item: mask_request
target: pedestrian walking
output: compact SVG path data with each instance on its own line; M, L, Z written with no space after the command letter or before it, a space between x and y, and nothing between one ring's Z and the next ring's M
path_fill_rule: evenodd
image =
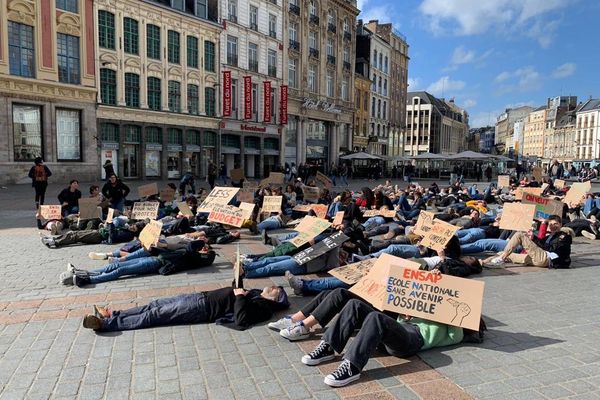
M48 167L44 163L43 159L41 157L37 157L34 161L35 165L31 168L28 175L32 180L32 186L35 191L35 205L37 210L41 204L43 206L45 199L45 194L48 184L48 179L52 174Z

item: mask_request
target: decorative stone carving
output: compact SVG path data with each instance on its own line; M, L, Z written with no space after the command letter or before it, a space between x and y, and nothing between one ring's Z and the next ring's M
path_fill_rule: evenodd
M11 0L8 5L8 19L13 21L22 23L30 25L35 25L36 17L36 5L34 1L26 0Z
M62 13L57 19L57 32L75 36L81 36L81 24L80 17L77 15L69 13Z

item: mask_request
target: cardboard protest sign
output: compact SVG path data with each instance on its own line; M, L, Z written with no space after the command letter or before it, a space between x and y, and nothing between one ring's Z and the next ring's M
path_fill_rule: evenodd
M179 212L184 216L189 217L193 217L193 213L191 210L191 209L187 203L183 202L179 202L178 205Z
M271 172L269 176L261 181L259 185L261 187L263 187L271 185L282 185L284 182L284 174L282 173Z
M232 169L230 172L231 180L234 181L238 182L246 177L243 169L241 168L237 168L239 169Z
M503 209L499 226L501 229L505 229L519 231L527 231L531 229L536 209L536 205L532 204L510 203L504 203Z
M341 244L350 239L341 231L337 231L330 236L317 243L313 246L298 253L294 255L294 259L300 266L312 260L317 258L335 248L341 245Z
M156 218L158 214L159 206L159 202L136 202L134 204L131 216L132 219L142 220L148 218L152 220Z
M313 204L315 205L311 205L311 210L313 210L318 218L324 219L328 218L327 217L328 206L323 204Z
M372 209L370 210L366 210L363 212L363 216L364 218L368 218L378 216L380 215L380 211L376 209Z
M533 204L536 206L535 219L548 219L552 215L557 215L562 216L563 204L561 201L559 201L534 195L526 192L523 196L522 204Z
M237 195L239 200L239 201L244 202L250 203L254 201L254 192L253 190L249 190L244 188L239 191Z
M293 211L304 212L309 212L311 209L311 205L309 204L305 205L298 205L293 208Z
M227 205L240 189L231 187L214 187L211 191L206 198L198 208L199 211L204 212L210 212L213 208L214 205Z
M255 203L249 203L243 202L239 204L239 209L243 211L243 215L245 220L250 219L255 207Z
M78 202L79 206L79 219L82 220L99 218L101 214L101 207L99 210L99 203L98 198L80 198Z
M304 200L307 201L314 201L314 202L318 201L320 192L320 189L317 187L306 186L302 186L302 188L304 195Z
M591 182L589 181L585 181L587 182L576 182L571 185L571 188L575 188L580 191L586 193L591 191Z
M318 171L317 170L316 178L315 176L317 182L322 185L328 189L331 189L333 186L332 180L330 179L324 174Z
M556 179L554 181L554 187L558 189L561 189L565 187L565 182L564 180Z
M435 215L434 213L426 211L420 211L418 219L412 232L417 235L422 236L431 229Z
M586 191L580 190L582 188L574 185L570 187L562 201L570 207L575 206L582 204L585 200L586 195Z
M385 218L392 218L396 217L396 211L392 209L381 209L379 214Z
M263 212L281 212L282 202L282 196L265 196L263 200L263 204L262 209Z
M172 202L175 198L175 190L169 187L161 190L159 196L162 201L167 202Z
M295 229L300 234L289 242L298 248L308 242L328 228L332 224L325 220L310 216L305 216Z
M541 188L529 187L517 187L515 191L515 199L518 200L522 200L523 194L526 193L535 194L533 195L541 196L543 191L544 190L540 187Z
M41 205L40 208L40 213L41 217L47 220L58 219L62 219L62 209L61 205Z
M333 269L327 272L331 275L337 278L347 284L352 285L359 281L362 277L366 275L378 259L376 258L369 258L369 259L339 267Z
M146 225L139 235L139 239L144 249L149 250L151 246L156 245L160 236L163 223L155 220L151 220L149 224Z
M509 187L510 185L510 177L507 175L499 175L498 178L498 187Z
M535 180L539 182L540 181L543 179L543 169L540 167L533 167L532 172L532 174Z
M225 205L221 205L215 204L212 208L208 217L208 222L214 222L232 226L237 227L241 227L246 218L245 217L245 212L236 207Z
M302 220L303 219L296 219L289 221L286 225L286 227L294 227L298 225Z
M108 223L112 223L113 221L115 209L111 208L109 208L107 214L106 221L105 221L108 225Z
M332 225L335 226L341 225L343 222L343 220L345 212L344 211L341 211L337 212L333 220Z
M138 187L138 194L140 198L154 195L159 194L159 191L157 183L155 183L157 182L145 185Z
M461 228L450 224L443 221L434 219L433 223L430 230L425 233L420 243L423 246L431 248L437 251L442 251L456 232Z

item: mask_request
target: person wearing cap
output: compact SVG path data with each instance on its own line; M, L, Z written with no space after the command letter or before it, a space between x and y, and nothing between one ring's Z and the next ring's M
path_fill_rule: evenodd
M43 159L41 157L37 157L34 161L34 166L30 170L28 175L31 180L32 178L32 186L35 190L35 200L36 210L39 206L44 204L45 197L45 193L48 185L48 179L52 174L48 167L44 163Z
M86 315L83 320L83 327L100 332L130 330L177 324L208 323L212 322L223 323L233 323L233 329L244 330L257 323L270 319L274 312L289 308L289 302L285 290L280 286L268 286L263 289L253 289L249 290L229 287L203 292L180 295L173 297L154 300L149 304L125 310L112 310L101 307L94 306L94 315Z

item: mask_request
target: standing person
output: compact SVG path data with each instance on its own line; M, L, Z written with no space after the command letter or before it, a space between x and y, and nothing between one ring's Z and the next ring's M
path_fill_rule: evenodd
M340 181L345 184L346 187L350 186L349 185L347 179L348 172L348 168L346 163L342 163L338 171L339 173Z
M35 165L31 168L28 175L32 180L32 186L35 191L35 201L36 209L38 209L40 205L44 204L45 197L45 193L48 185L48 179L52 174L48 167L44 163L42 157L37 157L34 161Z
M185 198L187 185L189 185L191 189L191 194L195 194L196 193L195 184L195 180L193 175L191 171L187 171L184 175L180 181L179 189L180 195L184 198Z
M215 182L217 175L217 168L211 159L208 164L207 179L210 187L212 190L215 186Z
M398 170L396 165L393 165L392 169L391 173L392 171L392 177L393 179L397 179L397 176Z
M296 179L298 175L298 171L296 167L295 163L291 163L290 176L288 180L288 182L294 182Z
M114 174L109 177L109 181L104 185L102 189L102 193L109 202L111 208L118 210L123 213L125 203L125 199L130 192L130 188L126 185Z
M221 160L219 173L219 177L222 181L224 186L228 185L227 184L227 168L224 162L222 161Z
M491 165L488 165L485 171L485 175L487 179L487 182L491 182L492 174L492 170Z
M333 186L337 186L336 182L336 178L338 173L335 163L332 163L330 169L330 178L333 184Z
M477 182L480 182L482 178L483 173L481 164L477 164L476 169L476 174Z
M105 179L108 181L110 178L110 176L115 174L114 168L112 163L111 160L106 160L103 166L105 173Z
M62 208L63 215L66 216L71 214L75 214L79 212L79 207L78 200L82 197L82 193L78 189L79 185L78 181L74 179L70 181L69 186L61 191L58 196L59 203L61 204Z

